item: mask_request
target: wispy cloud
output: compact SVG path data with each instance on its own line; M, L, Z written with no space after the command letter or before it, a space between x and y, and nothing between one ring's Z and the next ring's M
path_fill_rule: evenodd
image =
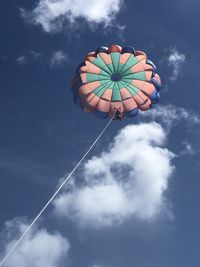
M7 62L8 60L8 56L6 55L0 55L0 62Z
M177 49L172 49L170 52L169 56L168 57L168 63L169 65L172 69L172 74L170 78L172 81L176 81L180 72L181 72L181 68L186 59L186 56L178 51Z
M174 126L179 125L183 126L184 124L185 130L183 134L181 130L179 137L176 137L178 142L180 140L179 144L182 148L176 153L178 157L179 156L191 155L195 155L200 152L200 146L199 141L196 135L196 134L199 130L200 124L200 118L199 114L181 107L177 107L173 105L171 105L159 106L159 105L151 110L142 113L142 117L145 122L145 118L161 123L165 129L165 130L168 134ZM185 140L186 133L189 133L189 137Z
M16 59L17 63L21 65L26 65L32 62L38 62L42 60L40 59L43 59L43 63L47 64L52 68L58 68L63 66L68 60L68 58L66 54L61 50L57 50L53 52L49 55L45 55L41 53L37 52L33 50L31 50L24 53Z
M33 61L35 61L41 58L42 56L42 54L33 50L31 50L27 52L20 56L16 59L17 63L21 65L25 65Z
M61 261L65 260L69 250L70 246L68 240L58 233L50 233L45 229L39 229L35 226L25 237L21 243L9 257L4 264L5 267L14 267L16 266L25 267L29 266L30 267L40 266L45 267L51 267L60 266ZM1 240L5 240L6 244L5 249L5 253L7 253L16 241L15 238L24 231L27 226L26 221L19 219L14 219L5 223L5 228L1 235ZM3 255L1 253L1 258Z
M194 155L199 152L199 149L198 148L193 146L188 140L184 140L182 143L183 147L182 151L180 153L181 156L190 155Z
M159 124L153 123L148 124L134 125L128 126L121 130L115 138L108 151L104 151L101 155L94 157L86 163L82 174L84 181L82 186L74 184L65 192L60 195L54 202L55 212L58 216L69 218L80 223L83 226L99 227L116 223L121 223L126 219L134 216L139 219L148 221L154 219L165 203L164 193L167 189L168 185L168 181L172 173L174 167L171 163L174 154L167 149L162 147L166 140L166 135L163 129Z
M67 56L63 51L59 50L52 53L54 54L51 55L50 62L50 67L53 68L58 68L63 66L68 60Z
M182 120L184 120L188 122L188 124L190 123L198 125L200 125L200 117L192 111L190 111L186 109L181 107L177 107L173 105L167 105L163 106L159 105L149 110L141 113L142 117L145 118L145 117L150 118L155 121L159 121L169 130L175 124L181 121Z
M27 58L24 56L20 56L16 59L17 63L19 63L21 65L26 65L28 62Z
M72 0L74 1L66 0L40 0L36 7L30 12L23 9L21 9L21 13L24 18L29 22L31 22L37 25L41 25L45 32L53 32L60 31L66 23L66 21L72 24L81 18L90 24L91 23L98 24L100 23L106 26L110 25L112 21L116 18L117 12L118 14L122 5L122 0L103 0L99 1L83 0Z

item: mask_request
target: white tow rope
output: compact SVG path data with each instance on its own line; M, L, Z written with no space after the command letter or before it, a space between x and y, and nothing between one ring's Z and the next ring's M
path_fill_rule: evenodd
M52 196L42 209L38 214L33 220L31 223L22 234L19 238L14 244L8 252L2 259L0 262L0 266L2 266L11 254L12 253L13 253L16 248L20 243L25 236L43 213L55 198L67 182L76 170L86 157L99 140L106 130L111 123L115 115L115 112L112 117L101 132L100 133L99 135L90 147L77 164L67 176Z

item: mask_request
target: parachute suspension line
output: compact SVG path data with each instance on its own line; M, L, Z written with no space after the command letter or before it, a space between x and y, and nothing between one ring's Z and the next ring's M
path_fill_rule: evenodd
M14 244L8 252L3 258L0 262L0 266L2 266L11 254L12 253L13 253L16 248L21 242L25 236L30 230L36 222L44 212L51 203L55 198L67 182L74 173L76 170L86 157L102 136L108 127L111 123L114 117L116 112L114 112L113 115L109 121L100 133L99 135L86 152L77 164L67 176L55 192L42 209L22 234L20 237Z

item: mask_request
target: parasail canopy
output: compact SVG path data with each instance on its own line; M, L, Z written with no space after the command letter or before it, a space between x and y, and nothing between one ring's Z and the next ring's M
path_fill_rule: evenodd
M110 47L100 47L94 52L88 53L83 63L80 64L77 69L76 74L72 82L72 88L74 103L82 108L86 112L93 112L100 118L114 117L114 119L120 119L124 117L135 117L139 111L144 111L149 109L152 105L157 103L160 97L159 92L161 88L161 80L159 76L156 72L156 67L147 57L145 53L141 51L137 51L132 47L128 46L124 47L117 45L113 45Z

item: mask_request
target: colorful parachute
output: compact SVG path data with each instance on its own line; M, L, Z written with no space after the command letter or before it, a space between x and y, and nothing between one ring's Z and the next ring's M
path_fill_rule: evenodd
M131 47L122 47L118 45L113 45L109 48L105 47L101 47L96 50L96 52L91 52L86 56L85 60L77 69L76 74L72 82L72 88L74 103L82 108L86 112L95 112L96 115L101 118L114 117L114 119L121 118L124 116L133 117L138 114L139 110L144 111L149 109L153 104L157 103L160 97L159 92L161 88L161 81L159 76L156 72L156 67L147 57L145 53L141 51L136 51ZM119 114L116 117L115 114Z

